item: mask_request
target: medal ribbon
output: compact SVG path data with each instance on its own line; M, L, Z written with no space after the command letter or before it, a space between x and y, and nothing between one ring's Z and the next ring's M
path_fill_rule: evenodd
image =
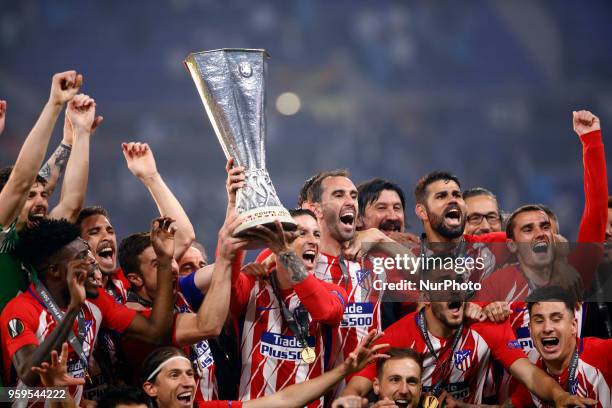
M309 347L307 340L309 329L309 323L308 312L303 305L298 306L292 313L285 304L280 291L277 280L276 271L274 271L271 276L270 280L275 296L277 299L281 309L283 318L291 331L299 340L304 348Z
M432 394L437 397L441 394L442 388L446 382L447 377L449 376L452 369L448 369L453 357L455 349L461 337L463 329L463 325L462 323L456 332L450 349L449 357L444 361L440 367L441 376L436 383L431 389ZM428 349L436 361L439 362L439 357L443 355L445 353L442 353L438 356L434 350L433 344L432 344L427 330L425 318L425 310L421 308L421 311L417 314L416 319L417 324Z
M54 301L46 288L40 281L37 276L36 272L33 268L27 270L30 279L34 286L36 292L44 304L46 308L51 314L58 325L64 319L65 315L60 309ZM77 354L84 367L84 371L87 372L88 364L88 359L84 352L83 347L87 334L84 320L85 318L82 307L77 316L78 334L78 340L72 331L69 332L68 339L69 343Z

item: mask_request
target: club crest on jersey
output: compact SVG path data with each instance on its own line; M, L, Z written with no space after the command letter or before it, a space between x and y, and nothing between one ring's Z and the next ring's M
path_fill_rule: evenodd
M467 349L469 350L462 350L456 351L454 357L455 363L455 367L460 370L463 371L467 371L469 368L471 364L471 359L469 358L472 352L472 350Z
M367 291L371 290L371 280L369 279L368 278L370 274L370 270L366 269L361 269L357 271L356 270L356 275L358 284L361 288Z
M11 319L8 323L8 328L9 334L11 338L15 338L20 335L23 331L24 330L24 326L20 319L14 318L15 319Z
M522 348L520 342L517 340L510 340L512 341L508 341L507 346L510 349L520 349Z

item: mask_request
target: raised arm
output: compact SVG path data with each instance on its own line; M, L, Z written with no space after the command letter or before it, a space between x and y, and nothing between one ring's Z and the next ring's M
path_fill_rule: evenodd
M44 157L55 124L64 104L75 96L82 83L82 76L75 71L68 71L53 75L50 96L34 126L27 137L21 149L10 177L0 194L0 224L4 229L17 217L26 200L30 189L33 184Z
M72 152L68 161L66 172L63 182L60 200L58 204L50 213L50 218L65 218L71 222L75 221L84 203L88 181L90 146L90 137L94 126L96 107L95 100L86 95L78 94L69 103L66 111L66 115L74 132L74 140Z
M122 143L122 151L126 160L128 168L145 186L149 191L153 198L159 210L160 214L173 217L176 221L176 226L175 247L174 258L179 260L195 239L195 233L192 225L188 217L180 203L166 184L157 170L154 155L147 143Z
M38 382L38 374L31 368L41 366L43 362L49 362L52 351L58 351L67 339L74 326L74 321L80 310L82 305L85 300L85 291L84 284L91 266L88 260L74 260L68 263L67 279L70 296L70 302L65 315L63 319L42 343L36 347L32 345L25 346L19 349L13 356L13 364L20 379L28 386L35 386Z
M226 214L234 210L236 202L236 190L243 187L245 182L244 167L239 167L233 168L233 159L230 158L226 164L226 171L227 175L226 184L226 188L228 200L228 205ZM208 290L212 281L212 273L214 268L214 264L210 264L195 272L194 281L196 287L203 293L207 293Z
M172 225L175 220L169 217L160 217L153 220L151 228L151 243L157 258L157 288L150 316L146 319L142 314L137 314L125 331L126 336L159 345L166 345L170 343L173 317L173 290L176 278L172 272L172 259L174 251L174 239L175 229Z
M211 285L197 314L179 314L176 319L175 340L178 345L184 345L193 344L203 339L218 336L226 320L230 304L231 284L231 277L233 270L240 269L244 250L249 241L243 238L235 238L231 235L240 223L235 212L229 212L225 222L219 232L218 255L215 263Z
M583 149L584 184L585 204L579 229L578 242L597 243L605 241L605 232L607 221L608 186L605 154L601 131L599 118L588 111L573 112L573 129L580 139Z
M63 136L62 140L54 152L40 170L38 174L47 181L45 189L50 197L54 191L61 174L63 174L69 159L73 144L74 138L74 132L68 116L68 111L67 109L64 117ZM94 120L91 129L91 134L93 134L96 128L103 122L103 116L97 116Z
M375 341L382 335L372 331L367 335L357 347L342 364L331 370L313 379L300 383L292 385L274 394L265 397L243 402L243 408L279 408L305 406L310 402L322 396L346 376L358 371L370 363L379 358L388 357L383 354L377 354L377 351L389 345L385 344L374 346Z

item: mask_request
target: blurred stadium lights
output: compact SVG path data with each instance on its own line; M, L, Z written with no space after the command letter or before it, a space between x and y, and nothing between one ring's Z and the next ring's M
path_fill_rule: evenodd
M283 92L276 100L276 108L282 115L291 116L295 114L300 111L301 105L301 101L298 95L292 92Z

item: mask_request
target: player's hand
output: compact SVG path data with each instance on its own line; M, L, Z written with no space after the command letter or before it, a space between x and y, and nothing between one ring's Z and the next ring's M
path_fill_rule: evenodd
M68 116L68 108L65 114L65 118L63 128L63 134L62 143L69 146L72 146L74 139L74 130L71 124L70 120ZM103 116L99 115L95 117L91 126L89 134L92 135L98 127L103 121Z
M416 245L420 245L421 240L419 236L409 232L403 232L391 231L387 233L387 236L396 242L403 245L408 247L412 247Z
M175 221L174 218L162 216L163 217L158 217L153 220L151 226L150 235L151 243L158 260L162 259L168 261L172 260L175 248L175 239L176 227L172 225Z
M73 132L79 134L85 133L90 134L96 118L95 114L96 108L95 100L84 94L78 94L69 102L66 111L66 116L70 124L70 126Z
M453 398L451 394L448 391L444 390L438 399L441 407L450 408L461 408L470 405L463 404Z
M134 142L122 143L122 151L126 161L128 168L133 175L141 180L152 177L158 174L155 159L152 150L146 143Z
M343 254L346 259L357 261L366 256L373 246L382 242L391 242L390 238L386 236L383 232L376 228L372 228L365 230L356 232L352 240L346 244L343 250Z
M378 401L369 408L399 408L395 403L395 402L387 397L386 397L382 400Z
M554 402L556 408L563 408L568 407L566 408L576 407L585 408L588 406L597 406L598 403L599 402L593 399L576 396L568 393L564 393L558 398Z
M500 301L495 302L491 302L481 310L486 317L486 318L493 322L499 323L504 321L510 316L511 312L510 306L508 302Z
M218 234L218 242L217 246L218 252L218 257L233 262L236 258L237 253L242 250L251 242L250 239L243 237L233 237L233 232L242 223L235 211L228 208L228 210L225 221Z
M244 187L246 181L246 177L244 173L245 168L241 166L233 167L234 159L230 157L226 164L227 179L226 180L226 189L228 197L228 207L235 208L236 202L236 193L238 189Z
M464 309L464 316L469 319L474 321L478 321L482 322L482 321L486 320L487 316L482 312L482 307L475 303L471 302L466 302Z
M591 111L582 110L580 111L573 111L573 128L576 134L580 136L593 131L600 130L600 122L599 118L590 112Z
M82 385L85 383L84 378L76 378L69 375L67 371L68 351L68 345L65 341L62 345L61 353L59 356L56 350L51 351L51 359L50 363L42 362L40 367L32 367L31 370L39 375L42 383L45 387L58 387Z
M368 408L368 400L360 396L356 396L352 395L353 396L348 396L340 397L333 401L331 408Z
M261 241L274 253L278 255L289 250L289 244L297 238L297 233L289 231L285 231L282 224L279 220L275 220L275 231L264 225L259 225L254 228L248 230L246 234L250 236L255 240Z
M80 309L86 298L85 282L89 274L92 267L91 259L77 259L69 261L67 268L67 276L66 276L70 298L69 309Z
M348 375L362 370L365 366L374 361L381 358L388 358L388 355L384 354L377 354L377 351L384 348L388 348L390 344L381 344L375 345L375 342L383 336L383 332L377 332L376 330L372 330L365 336L359 344L349 355L343 363Z
M5 127L7 103L5 100L0 100L0 134L2 134Z
M241 270L244 274L255 277L259 280L267 280L269 277L269 273L265 266L259 263L249 263L243 266Z
M72 70L55 74L52 79L52 83L49 100L50 103L56 106L62 106L74 97L78 92L83 82L83 76Z

